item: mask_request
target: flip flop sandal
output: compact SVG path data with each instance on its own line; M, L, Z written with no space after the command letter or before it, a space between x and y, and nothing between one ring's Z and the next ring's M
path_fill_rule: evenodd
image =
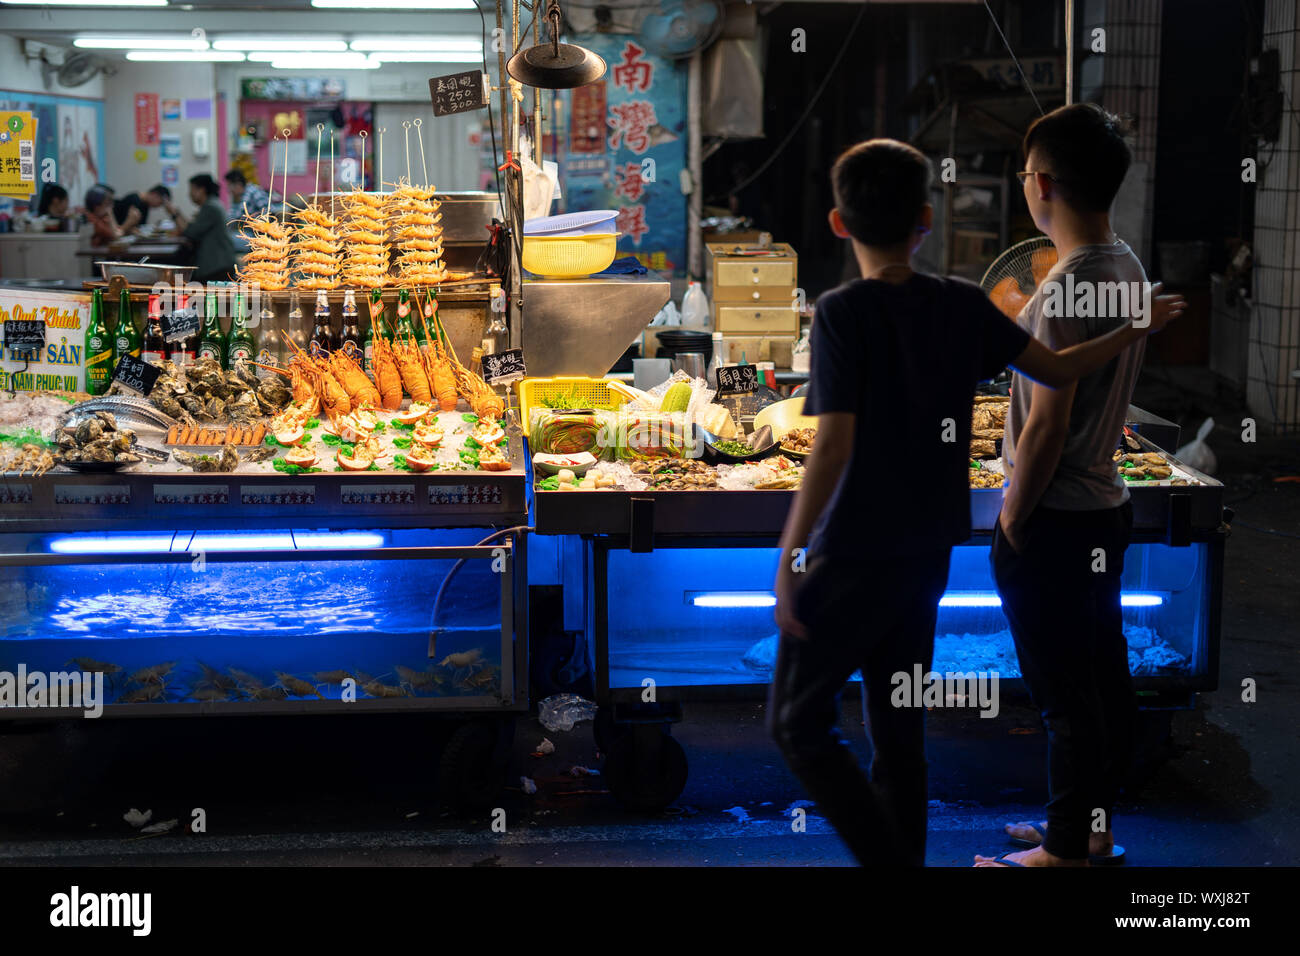
M1014 851L1009 851L996 858L995 863L1004 866L1010 867L1025 868L1024 865L1012 860L1008 859L1009 854Z
M1009 836L1009 842L1018 847L1025 848L1032 848L1041 846L1046 825L1045 821L1034 822L1026 821L1021 821L1013 825L1031 828L1040 836L1037 842L1024 838ZM1119 865L1124 862L1125 850L1122 845L1113 845L1111 853L1107 855L1089 855L1089 863L1094 866L1110 866Z

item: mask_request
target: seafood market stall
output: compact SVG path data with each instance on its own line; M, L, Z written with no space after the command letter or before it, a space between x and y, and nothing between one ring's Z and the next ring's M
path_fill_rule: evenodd
M532 553L536 569L550 538L565 593L565 629L585 633L594 663L599 714L595 730L613 764L606 772L612 790L632 807L661 806L675 798L685 780L685 756L667 734L667 725L681 717L681 702L724 694L755 693L770 680L777 640L772 621L776 544L802 473L802 452L816 440L808 421L786 413L794 399L768 408L755 421L784 417L765 453L717 438L715 413L689 399L696 420L711 421L700 448L685 431L673 432L658 414L620 396L617 383L579 385L559 380L522 393L528 398L571 389L606 412L532 409L531 445L536 469ZM1122 599L1131 670L1145 708L1186 706L1192 694L1217 687L1225 518L1221 485L1136 434L1128 434L1115 458L1130 488L1135 516L1134 537L1126 556ZM989 567L988 551L1001 500L1000 443L1006 400L990 397L972 408L971 485L973 539L955 549L938 617L934 669L943 672L996 671L1009 692L1023 691L1015 652ZM660 424L659 436L634 447L636 428ZM600 413L618 421L611 431L599 432ZM579 464L548 477L563 457ZM602 435L612 435L613 454L602 445ZM663 402L668 392L661 387L650 397ZM887 489L881 488L881 507L889 507ZM564 406L581 396L559 398Z

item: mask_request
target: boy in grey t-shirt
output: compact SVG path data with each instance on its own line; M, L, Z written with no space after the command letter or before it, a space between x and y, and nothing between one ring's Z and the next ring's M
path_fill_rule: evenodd
M1034 848L995 858L976 856L976 865L1055 866L1117 861L1124 851L1113 844L1111 817L1114 801L1130 762L1135 703L1120 612L1120 582L1133 512L1113 459L1144 350L1141 341L1075 384L1053 391L1015 374L1003 449L1009 479L991 553L994 574L1017 649L1022 675L1046 726L1049 752L1049 798L1046 823L1009 825L1007 833ZM1149 315L1150 293L1140 261L1110 228L1108 211L1128 169L1130 156L1118 119L1089 103L1055 109L1032 124L1024 139L1026 170L1019 174L1034 223L1051 238L1061 258L1019 316L1019 325L1054 350L1082 342ZM1097 813L1102 815L1103 832L1092 832Z

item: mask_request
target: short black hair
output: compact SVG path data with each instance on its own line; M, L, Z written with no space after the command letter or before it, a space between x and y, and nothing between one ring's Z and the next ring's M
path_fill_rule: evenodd
M850 147L839 156L831 170L831 179L836 208L852 237L868 246L892 246L907 240L917 228L924 206L928 203L932 172L929 161L920 151L905 143L890 139L871 139Z
M54 201L68 199L68 193L66 189L57 183L52 183L47 185L43 188L38 205L38 214L43 216L49 213L50 207Z
M189 184L203 189L209 197L215 197L220 195L220 187L216 180L209 174L204 173L193 176L189 180Z
M116 191L114 187L105 183L96 183L95 188L101 189L110 195L116 195Z
M171 200L171 192L169 188L163 185L159 184L148 190L147 192L158 194L165 200Z
M1108 211L1127 173L1132 157L1126 138L1128 127L1124 120L1094 104L1080 103L1060 107L1040 117L1031 124L1024 137L1023 150L1027 161L1031 151L1037 148L1046 168L1039 171L1048 173L1064 187L1063 194L1066 203L1079 209L1095 212Z
M239 185L247 185L247 178L239 169L231 169L223 177L226 182Z
M87 191L84 198L84 207L87 212L92 212L101 205L110 197L110 193L106 191L104 187L100 186L95 186Z

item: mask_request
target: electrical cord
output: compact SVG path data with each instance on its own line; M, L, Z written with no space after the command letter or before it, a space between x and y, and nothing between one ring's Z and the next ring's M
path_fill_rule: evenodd
M768 158L747 178L732 187L729 193L715 195L706 199L705 203L714 203L745 188L757 179L776 159L790 142L810 115L848 49L855 35L867 8L867 3L863 2L839 50L826 73L821 83L811 98L806 108Z
M984 6L989 15L993 25L1012 59L1020 76L1025 89L1031 96L1040 115L1044 115L1044 112L1024 73L1019 60L1002 30L989 4L988 0L984 0Z
M489 128L492 144L493 166L499 205L504 215L506 207L503 196L499 166L500 157L495 136L495 122L493 116L491 91L487 98L487 108L489 120ZM487 61L488 33L486 18L479 0L475 0L475 7L480 16L482 29L482 62L485 75L491 76ZM502 83L507 82L502 77Z
M436 624L437 613L445 590L452 579L469 559L461 558L455 562L444 578L435 597L431 611L430 622L430 640L435 642L438 631ZM473 547L481 547L505 535L517 533L527 533L535 530L532 526L520 525L499 530L489 535L476 543Z

